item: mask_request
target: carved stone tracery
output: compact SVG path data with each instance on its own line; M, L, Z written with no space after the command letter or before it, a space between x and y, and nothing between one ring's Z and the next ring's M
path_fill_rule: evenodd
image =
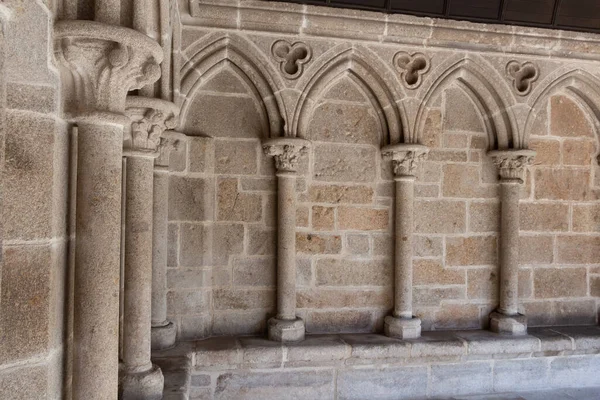
M506 67L506 74L512 82L513 87L519 95L524 96L530 93L534 82L539 78L539 70L537 66L530 62L519 63L517 60L511 60Z
M296 79L303 73L304 65L310 61L312 57L312 50L308 45L302 42L298 42L290 43L284 40L278 40L272 44L271 51L275 59L279 62L281 71L287 79Z
M394 55L393 63L395 67L401 74L403 84L410 89L414 89L420 86L422 80L422 76L428 72L430 68L429 58L422 53L414 53L412 54L402 51Z

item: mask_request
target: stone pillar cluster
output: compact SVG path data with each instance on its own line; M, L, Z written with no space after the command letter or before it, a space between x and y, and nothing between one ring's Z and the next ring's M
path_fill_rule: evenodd
M525 316L518 313L519 240L519 201L521 189L524 182L525 169L533 160L536 152L529 150L507 150L505 151L493 151L488 154L493 158L498 169L500 181L501 215L499 256L500 264L500 297L498 309L490 315L490 328L493 332L517 335L527 333L527 320Z
M394 306L393 315L386 317L384 321L384 332L387 336L408 339L418 338L421 334L421 321L413 315L413 306L412 302L413 284L412 248L414 201L414 184L417 166L419 161L425 158L428 152L428 147L416 144L398 144L384 147L382 151L382 156L392 160L395 184L394 250Z
M278 222L277 239L277 316L268 321L268 336L270 340L287 342L303 340L305 335L305 325L303 320L297 317L296 312L296 239L295 235L296 217L296 175L300 156L309 148L310 142L299 138L278 138L266 141L263 146L266 155L274 158L278 185L277 212Z

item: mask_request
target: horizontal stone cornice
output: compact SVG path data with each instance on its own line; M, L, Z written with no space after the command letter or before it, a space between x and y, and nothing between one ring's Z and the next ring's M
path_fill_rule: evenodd
M600 35L596 34L505 25L477 23L365 11L263 1L245 2L224 2L201 0L189 0L189 14L182 16L182 24L192 26L257 31L296 35L361 40L384 43L422 46L435 48L456 49L519 55L535 55L547 57L594 60L600 60Z

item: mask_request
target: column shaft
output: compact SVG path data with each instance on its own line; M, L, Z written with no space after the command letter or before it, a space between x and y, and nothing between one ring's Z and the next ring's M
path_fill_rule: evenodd
M294 173L284 172L277 173L278 183L278 247L277 270L277 319L292 320L296 319L296 248L295 244L296 206L296 178Z
M414 202L414 182L415 178L412 176L402 176L395 179L395 267L394 271L395 277L394 296L395 294L394 316L401 318L413 318L412 302L413 282L412 259L413 210Z
M166 274L167 264L167 245L168 223L168 171L165 169L155 169L154 174L153 213L154 211L153 224L153 249L152 272L152 327L158 327L166 325L167 321L167 278Z
M78 126L78 142L76 230L74 286L73 371L73 398L91 400L117 399L118 373L120 250L122 148L123 128L117 125L92 121L79 121Z
M500 244L500 306L498 311L505 315L512 316L518 314L518 303L519 245L519 209L520 183L516 181L501 181L500 187L501 195L501 221Z
M126 222L125 255L124 327L123 360L127 370L133 372L142 372L151 369L151 343L150 339L151 325L152 254L153 214L152 204L153 198L153 158L136 156L132 156L127 158L126 191Z

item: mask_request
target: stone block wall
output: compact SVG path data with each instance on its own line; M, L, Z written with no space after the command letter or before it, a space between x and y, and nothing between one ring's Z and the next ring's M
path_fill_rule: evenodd
M312 141L312 148L301 164L297 188L297 306L309 333L378 332L393 304L393 177L390 162L381 159L381 146L401 141L418 142L431 148L427 160L419 166L416 183L414 263L414 304L426 330L487 328L488 315L498 304L499 200L497 170L486 152L494 148L532 148L538 153L528 172L521 199L521 264L519 291L522 309L533 326L597 323L600 301L600 227L598 155L599 66L593 53L583 57L580 45L598 40L593 34L585 37L557 36L552 32L438 21L430 22L416 18L265 2L216 2L196 0L182 4L183 25L175 31L175 95L182 109L180 130L190 136L179 146L171 165L169 212L169 313L178 323L182 340L217 335L262 333L275 310L276 184L272 160L263 155L260 141L273 136L298 136ZM515 61L520 69L533 65L534 76L517 81L509 66ZM288 61L277 52L283 40L295 55ZM412 70L402 61L405 56L425 64ZM508 52L499 56L496 47Z
M53 43L49 34L52 23L51 11L40 1L6 1L0 8L2 31L0 35L0 100L1 106L0 129L2 213L0 277L0 398L23 399L39 398L52 399L62 398L65 343L67 269L66 265L68 244L67 229L68 168L69 162L69 138L66 124L58 118L60 85L57 72L53 66Z

